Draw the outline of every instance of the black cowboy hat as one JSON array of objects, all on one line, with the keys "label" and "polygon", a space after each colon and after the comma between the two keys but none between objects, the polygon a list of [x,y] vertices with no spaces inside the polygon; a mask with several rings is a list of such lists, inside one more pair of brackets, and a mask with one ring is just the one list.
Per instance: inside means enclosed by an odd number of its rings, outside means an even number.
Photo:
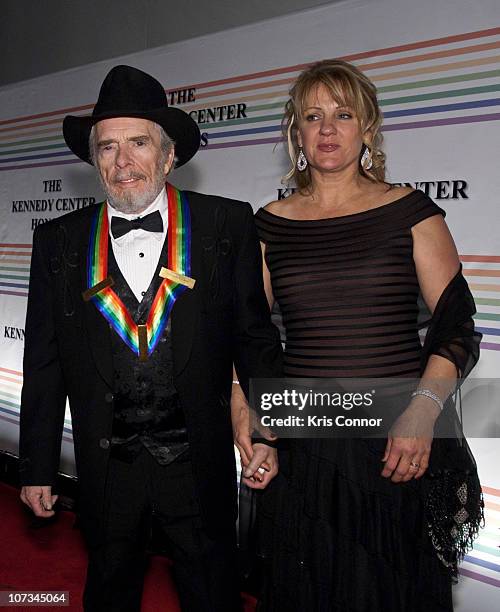
[{"label": "black cowboy hat", "polygon": [[193,157],[200,145],[200,133],[197,123],[186,113],[180,109],[168,106],[166,94],[163,86],[154,78],[141,70],[128,66],[120,65],[111,69],[101,87],[98,99],[91,116],[66,116],[63,122],[63,132],[65,140],[71,151],[87,163],[92,164],[89,151],[89,137],[92,126],[101,120],[118,117],[130,117],[147,119],[160,125],[175,143],[175,151],[177,160],[176,167],[183,165]]}]

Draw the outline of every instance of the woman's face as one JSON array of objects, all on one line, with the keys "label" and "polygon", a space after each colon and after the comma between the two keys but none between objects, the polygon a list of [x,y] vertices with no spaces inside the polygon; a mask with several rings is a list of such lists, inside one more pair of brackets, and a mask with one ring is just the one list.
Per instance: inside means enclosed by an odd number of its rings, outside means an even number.
[{"label": "woman's face", "polygon": [[301,117],[298,123],[298,143],[302,148],[311,169],[321,173],[337,172],[353,166],[358,169],[359,158],[363,142],[361,129],[359,121],[352,109],[338,105],[324,85],[319,84],[310,91],[306,99]]}]

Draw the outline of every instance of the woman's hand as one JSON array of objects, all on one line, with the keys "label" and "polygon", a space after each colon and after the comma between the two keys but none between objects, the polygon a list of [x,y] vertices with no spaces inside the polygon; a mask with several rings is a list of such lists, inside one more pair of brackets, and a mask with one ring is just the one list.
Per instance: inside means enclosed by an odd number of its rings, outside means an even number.
[{"label": "woman's hand", "polygon": [[434,401],[424,396],[416,396],[408,407],[397,419],[390,430],[384,456],[382,460],[385,464],[382,474],[383,477],[390,478],[395,483],[408,481],[413,478],[417,479],[422,477],[428,467],[434,430],[434,425],[440,411]]}]

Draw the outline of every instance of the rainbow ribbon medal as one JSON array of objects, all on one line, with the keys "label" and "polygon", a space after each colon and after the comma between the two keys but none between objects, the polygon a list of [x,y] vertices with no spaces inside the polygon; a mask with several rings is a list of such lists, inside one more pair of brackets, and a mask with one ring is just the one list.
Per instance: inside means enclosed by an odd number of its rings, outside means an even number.
[{"label": "rainbow ribbon medal", "polygon": [[192,288],[194,280],[190,278],[191,248],[191,227],[189,206],[185,194],[167,183],[168,209],[168,254],[167,269],[161,268],[163,280],[157,292],[148,315],[146,325],[137,325],[122,301],[113,289],[113,279],[108,276],[108,246],[109,226],[106,203],[102,204],[97,211],[92,222],[87,269],[87,289],[83,294],[85,301],[92,301],[118,335],[141,360],[146,360],[156,347],[166,325],[175,301],[188,287]]}]

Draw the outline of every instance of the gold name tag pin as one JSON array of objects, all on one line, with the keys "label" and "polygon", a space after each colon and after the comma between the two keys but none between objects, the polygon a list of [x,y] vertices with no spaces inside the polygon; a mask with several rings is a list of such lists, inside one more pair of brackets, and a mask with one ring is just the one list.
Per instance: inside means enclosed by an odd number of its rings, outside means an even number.
[{"label": "gold name tag pin", "polygon": [[192,290],[195,284],[195,279],[189,277],[178,273],[174,271],[164,267],[162,267],[159,273],[161,277],[172,281],[186,286]]},{"label": "gold name tag pin", "polygon": [[105,288],[110,287],[114,285],[114,281],[111,276],[107,276],[107,277],[92,287],[82,292],[82,296],[85,301],[90,301],[94,296]]}]

